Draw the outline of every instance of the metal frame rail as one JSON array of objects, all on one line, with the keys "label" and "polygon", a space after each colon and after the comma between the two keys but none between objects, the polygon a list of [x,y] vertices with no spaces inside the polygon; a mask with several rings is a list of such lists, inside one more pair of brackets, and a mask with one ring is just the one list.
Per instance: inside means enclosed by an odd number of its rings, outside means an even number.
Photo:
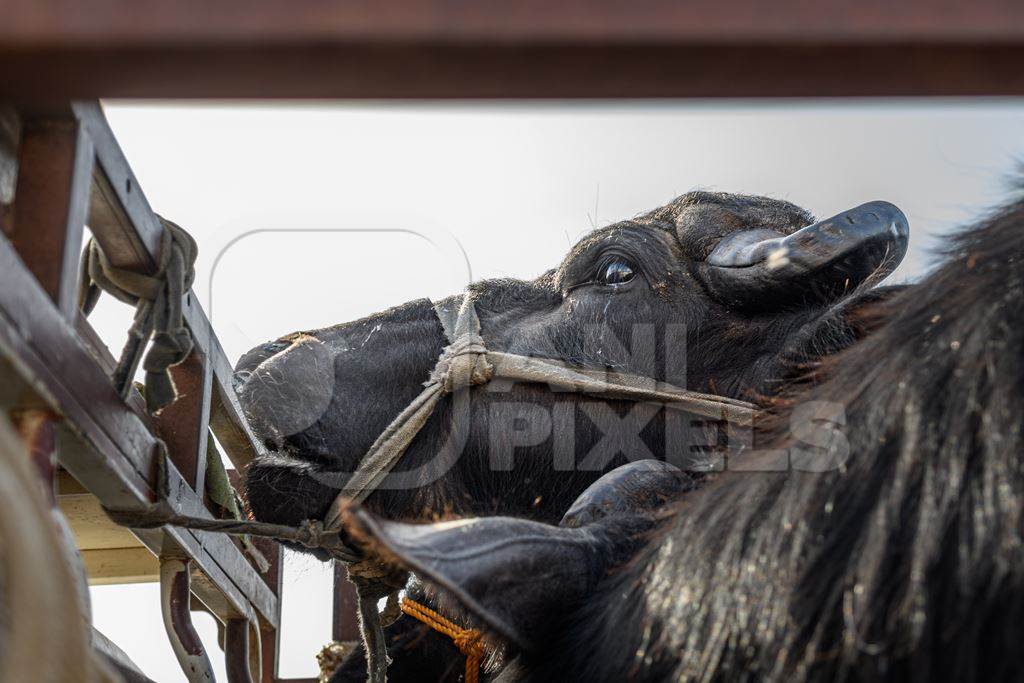
[{"label": "metal frame rail", "polygon": [[385,4],[326,0],[108,0],[100,4],[74,0],[7,0],[0,28],[0,98],[167,97],[264,98],[571,97],[795,97],[983,96],[1024,94],[1024,4],[1015,0],[830,0],[824,3],[801,0],[580,0],[553,3],[549,0],[391,0]]},{"label": "metal frame rail", "polygon": [[[152,273],[159,256],[161,229],[97,102],[89,100],[40,110],[0,110],[0,183],[16,180],[12,196],[0,196],[0,406],[21,417],[22,432],[45,476],[54,476],[54,460],[106,507],[130,509],[156,500],[158,439],[167,443],[169,504],[180,514],[210,517],[204,498],[208,425],[239,472],[264,448],[247,424],[232,387],[232,368],[197,298],[190,291],[183,302],[185,319],[196,343],[192,355],[172,371],[182,397],[154,419],[145,412],[141,396],[135,391],[123,402],[112,386],[113,357],[78,310],[76,296],[79,256],[86,224],[116,266]],[[165,623],[183,666],[194,667],[189,680],[204,680],[203,652],[191,626],[189,608],[209,610],[225,628],[229,680],[248,681],[255,670],[263,683],[275,683],[281,587],[281,548],[276,543],[259,542],[272,567],[262,576],[236,542],[224,535],[167,527],[132,532],[163,563]],[[350,636],[355,626],[338,614],[334,636]],[[250,641],[250,633],[259,633],[259,643]]]}]

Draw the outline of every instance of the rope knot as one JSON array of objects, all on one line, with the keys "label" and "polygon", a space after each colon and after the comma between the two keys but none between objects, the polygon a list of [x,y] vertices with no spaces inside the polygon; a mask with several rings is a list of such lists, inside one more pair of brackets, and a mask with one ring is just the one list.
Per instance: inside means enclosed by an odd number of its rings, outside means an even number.
[{"label": "rope knot", "polygon": [[444,393],[451,393],[458,389],[482,385],[490,381],[494,374],[494,369],[487,357],[487,349],[481,336],[474,333],[469,333],[460,336],[451,344],[445,348],[430,376],[428,384],[434,383],[440,385]]},{"label": "rope knot", "polygon": [[464,629],[452,636],[453,642],[463,655],[469,657],[478,659],[483,657],[485,653],[482,634],[475,630]]},{"label": "rope knot", "polygon": [[318,520],[306,519],[300,523],[299,528],[302,535],[299,539],[300,544],[312,549],[316,549],[323,546],[324,526],[322,522]]},{"label": "rope knot", "polygon": [[168,369],[184,361],[191,353],[193,344],[191,334],[183,324],[182,299],[192,285],[195,276],[194,265],[198,250],[194,239],[178,225],[160,218],[163,230],[159,262],[155,271],[150,274],[115,266],[95,239],[91,239],[83,253],[79,294],[80,306],[87,316],[103,290],[123,302],[136,306],[136,315],[130,333],[129,343],[119,362],[114,376],[125,383],[118,390],[126,391],[134,371],[135,354],[128,351],[129,346],[141,352],[152,335],[152,345],[145,359],[146,381],[145,399],[151,413],[156,413],[176,400],[177,392]]},{"label": "rope knot", "polygon": [[349,579],[360,588],[379,598],[385,597],[395,591],[402,589],[405,585],[409,576],[407,571],[393,565],[371,557],[359,561],[348,563],[347,568]]},{"label": "rope knot", "polygon": [[475,629],[463,628],[453,622],[432,609],[406,596],[402,601],[400,605],[402,612],[414,618],[440,633],[449,637],[460,652],[466,658],[464,679],[465,683],[478,683],[481,665],[486,651],[481,632]]}]

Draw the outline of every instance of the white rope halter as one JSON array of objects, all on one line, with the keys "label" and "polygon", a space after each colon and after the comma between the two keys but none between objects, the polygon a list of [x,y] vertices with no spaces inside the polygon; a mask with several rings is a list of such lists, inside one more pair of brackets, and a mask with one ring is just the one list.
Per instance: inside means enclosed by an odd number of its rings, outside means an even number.
[{"label": "white rope halter", "polygon": [[627,374],[575,368],[562,362],[488,350],[480,333],[480,322],[471,296],[467,292],[457,307],[438,302],[434,308],[449,341],[432,371],[423,391],[392,421],[371,446],[330,507],[324,521],[325,530],[338,530],[342,524],[341,513],[347,501],[363,502],[393,469],[411,442],[431,416],[441,398],[460,389],[483,385],[495,378],[534,383],[543,383],[557,389],[604,398],[657,403],[705,417],[745,426],[751,425],[757,408],[753,404],[731,398],[689,391],[649,378]]}]

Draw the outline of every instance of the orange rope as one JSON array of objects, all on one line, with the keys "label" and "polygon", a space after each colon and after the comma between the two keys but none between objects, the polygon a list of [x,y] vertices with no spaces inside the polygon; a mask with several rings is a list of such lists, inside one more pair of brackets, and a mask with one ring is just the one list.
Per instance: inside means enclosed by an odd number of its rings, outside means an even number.
[{"label": "orange rope", "polygon": [[485,652],[481,633],[474,629],[466,629],[462,628],[433,610],[409,598],[403,598],[401,608],[404,613],[420,621],[435,630],[449,637],[460,651],[466,658],[465,683],[478,683],[480,666]]}]

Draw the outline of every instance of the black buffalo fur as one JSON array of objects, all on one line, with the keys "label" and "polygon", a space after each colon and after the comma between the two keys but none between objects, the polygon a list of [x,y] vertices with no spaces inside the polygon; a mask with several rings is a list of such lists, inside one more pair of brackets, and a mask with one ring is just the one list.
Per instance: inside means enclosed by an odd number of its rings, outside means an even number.
[{"label": "black buffalo fur", "polygon": [[[818,371],[776,403],[780,418],[803,400],[830,401],[845,406],[849,458],[830,472],[724,472],[681,500],[670,521],[628,565],[612,570],[586,601],[551,614],[558,637],[539,642],[500,681],[751,680],[788,681],[1009,681],[1024,678],[1024,253],[1024,202],[1013,204],[952,238],[941,265],[916,286],[859,313],[875,333],[818,365]],[[784,447],[790,442],[780,419],[773,446]]]},{"label": "black buffalo fur", "polygon": [[[694,191],[644,216],[597,230],[576,244],[560,266],[531,281],[487,280],[470,286],[489,348],[650,376],[696,390],[756,401],[775,395],[784,381],[804,372],[806,363],[841,350],[871,330],[859,311],[895,294],[900,288],[872,288],[836,271],[836,282],[848,284],[847,289],[793,292],[791,301],[775,297],[758,310],[735,310],[706,293],[699,265],[720,238],[736,230],[763,227],[786,235],[814,221],[808,213],[786,201]],[[292,336],[253,349],[238,364],[240,398],[273,452],[249,466],[246,485],[250,506],[258,519],[290,524],[321,516],[338,491],[318,478],[323,473],[350,471],[390,420],[416,396],[445,342],[429,301],[419,300],[354,322]],[[497,470],[489,464],[492,406],[497,402],[520,402],[549,411],[560,402],[573,405],[575,450],[582,458],[605,434],[584,416],[584,403],[598,403],[575,395],[555,395],[544,387],[518,385],[502,393],[474,390],[469,441],[460,458],[442,480],[410,490],[377,492],[366,501],[369,508],[390,518],[424,520],[454,514],[511,514],[554,523],[578,494],[604,472],[637,457],[665,458],[666,410],[654,415],[641,433],[648,454],[621,452],[597,469],[554,469],[551,438],[535,446],[517,448],[511,470]],[[301,401],[312,386],[300,374],[275,373],[273,362],[311,339],[332,348],[335,377],[322,417],[300,432],[282,434],[260,409],[264,402]],[[395,670],[420,670],[426,680],[436,680],[426,653],[451,651],[450,642],[403,617],[390,631]],[[403,457],[399,470],[414,467],[429,459],[451,423],[450,405],[444,401]],[[587,286],[602,261],[615,252],[629,255],[640,271],[633,284],[615,289]],[[685,327],[685,377],[672,374],[665,330],[671,325]],[[639,323],[653,330],[653,354],[635,354],[632,334]],[[360,653],[348,660],[337,680],[360,680],[366,676]],[[622,416],[635,405],[629,402],[599,401]],[[457,668],[445,669],[453,681],[460,673]],[[708,456],[696,451],[694,466]]]},{"label": "black buffalo fur", "polygon": [[[758,311],[736,311],[705,293],[699,269],[709,250],[724,234],[762,226],[786,235],[812,222],[812,216],[793,204],[768,198],[693,191],[646,215],[596,230],[576,244],[560,266],[531,281],[487,280],[470,286],[489,348],[556,359],[591,368],[607,368],[670,381],[689,389],[758,401],[775,393],[783,379],[801,370],[801,363],[839,350],[865,333],[853,314],[860,307],[894,292],[894,288],[859,288],[839,270],[834,279],[849,286],[845,292],[794,291],[789,298],[774,296]],[[248,499],[257,519],[290,524],[322,516],[338,488],[323,484],[318,474],[351,471],[390,421],[418,394],[446,341],[429,301],[420,300],[350,323],[287,337],[252,350],[237,365],[241,401],[274,452],[253,462],[247,474]],[[370,509],[398,519],[427,519],[446,514],[512,514],[556,522],[570,502],[604,472],[633,458],[665,458],[666,410],[655,413],[641,431],[648,453],[621,452],[595,469],[553,467],[553,436],[534,446],[516,448],[511,469],[498,469],[490,464],[491,439],[504,428],[491,426],[496,402],[528,404],[549,413],[556,404],[572,404],[575,452],[581,460],[605,434],[584,412],[595,406],[624,415],[636,406],[632,402],[598,401],[572,394],[555,394],[543,386],[518,384],[507,391],[493,391],[494,386],[473,390],[470,437],[458,461],[441,480],[406,490],[378,491],[366,501]],[[330,349],[333,372],[319,419],[297,432],[280,434],[273,416],[303,402],[318,387],[303,373],[311,364],[298,362],[298,371],[277,362],[286,354],[307,350],[309,340]],[[403,456],[398,471],[430,460],[451,424],[450,403],[444,401]],[[630,285],[614,288],[592,285],[596,270],[611,254],[627,254],[640,272]],[[672,341],[674,349],[685,344],[685,360],[673,367],[677,355],[667,353],[669,328],[686,329],[684,338]],[[637,351],[637,330],[654,340],[649,352]],[[694,465],[706,457],[695,446]]]}]

